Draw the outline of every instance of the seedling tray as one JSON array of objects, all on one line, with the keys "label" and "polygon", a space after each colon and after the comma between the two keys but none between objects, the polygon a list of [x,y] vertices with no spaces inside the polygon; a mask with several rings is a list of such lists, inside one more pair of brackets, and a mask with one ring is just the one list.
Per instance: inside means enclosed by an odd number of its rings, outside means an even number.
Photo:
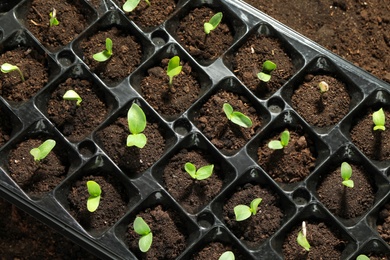
[{"label": "seedling tray", "polygon": [[[134,259],[141,254],[130,248],[126,230],[140,211],[160,205],[174,211],[183,226],[185,237],[185,249],[179,254],[178,259],[189,259],[207,244],[218,241],[230,245],[245,259],[283,259],[283,244],[289,232],[303,221],[324,222],[333,228],[345,242],[340,258],[345,259],[354,259],[360,254],[390,254],[390,247],[378,233],[377,222],[379,213],[389,199],[388,159],[379,160],[366,155],[352,140],[350,128],[369,109],[390,106],[390,85],[332,53],[263,13],[238,0],[179,0],[173,13],[159,26],[144,28],[129,19],[115,1],[101,0],[99,7],[93,7],[89,1],[80,0],[81,5],[90,13],[85,29],[66,45],[53,49],[47,49],[26,27],[26,14],[30,1],[3,1],[0,5],[0,53],[22,46],[35,49],[47,59],[46,63],[50,70],[47,83],[31,97],[21,102],[10,102],[5,96],[0,96],[0,111],[11,125],[10,138],[0,148],[0,195],[93,253],[103,259]],[[119,163],[108,153],[100,136],[101,132],[124,116],[133,102],[137,102],[145,111],[149,122],[155,123],[162,134],[165,145],[160,156],[147,167],[138,172],[129,166]],[[53,137],[68,157],[67,171],[64,177],[51,189],[43,194],[32,195],[21,188],[9,173],[8,158],[16,145],[30,138],[41,138]],[[279,200],[278,204],[283,213],[280,226],[257,246],[240,240],[228,226],[224,213],[224,204],[240,188],[249,183],[268,188]],[[266,96],[258,95],[245,85],[235,72],[233,59],[238,51],[254,35],[271,36],[279,41],[291,60],[293,73],[280,84],[280,88]],[[220,149],[203,130],[198,118],[201,110],[208,100],[219,91],[231,92],[241,97],[253,107],[261,122],[258,128],[244,144],[233,149]],[[164,170],[174,156],[184,149],[204,151],[204,157],[218,165],[221,181],[220,191],[206,203],[193,210],[180,203],[165,185]],[[88,81],[107,108],[107,112],[101,121],[90,129],[89,133],[81,137],[67,136],[64,129],[59,129],[47,111],[49,97],[68,77]],[[142,94],[141,83],[148,69],[159,65],[161,61],[178,54],[196,72],[199,89],[198,98],[180,111],[170,115],[151,105]],[[104,80],[86,65],[81,46],[81,42],[98,31],[113,27],[120,28],[136,38],[143,48],[140,64],[127,76],[117,81]],[[124,209],[110,225],[103,229],[97,230],[87,227],[71,214],[68,196],[75,182],[88,175],[109,176],[121,185],[127,199]],[[374,194],[372,205],[357,217],[346,219],[338,216],[325,206],[317,192],[317,186],[329,172],[337,167],[343,160],[361,165],[371,177]],[[346,84],[350,102],[348,110],[342,118],[330,126],[322,127],[311,125],[294,108],[292,96],[297,87],[304,81],[307,74],[322,74],[331,75]],[[179,41],[176,31],[179,22],[193,9],[204,5],[216,11],[222,11],[229,21],[234,36],[232,44],[218,56],[207,61],[193,56]],[[314,150],[315,161],[308,176],[296,181],[280,182],[258,162],[258,148],[268,139],[278,135],[286,128],[301,131]]]}]

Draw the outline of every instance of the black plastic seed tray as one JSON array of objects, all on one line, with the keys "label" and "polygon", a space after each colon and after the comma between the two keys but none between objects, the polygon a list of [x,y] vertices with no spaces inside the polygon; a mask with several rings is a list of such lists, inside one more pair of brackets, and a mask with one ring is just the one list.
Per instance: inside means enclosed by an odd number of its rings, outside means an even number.
[{"label": "black plastic seed tray", "polygon": [[[1,117],[8,129],[9,139],[0,146],[0,195],[103,259],[134,259],[140,254],[129,249],[126,232],[136,215],[147,208],[161,205],[174,211],[180,221],[185,224],[184,230],[186,247],[177,259],[188,259],[209,243],[219,241],[231,245],[245,259],[284,259],[282,247],[287,234],[304,220],[322,221],[330,225],[346,242],[341,255],[341,259],[354,259],[361,253],[389,254],[390,248],[377,231],[377,221],[379,212],[389,199],[390,184],[388,178],[389,161],[380,161],[369,158],[351,141],[350,130],[352,125],[369,107],[390,106],[389,85],[332,53],[243,2],[235,0],[178,0],[176,9],[165,22],[155,27],[144,30],[130,20],[115,1],[101,0],[99,8],[94,8],[89,1],[79,0],[92,12],[87,28],[68,44],[55,50],[46,49],[27,28],[25,15],[31,1],[1,1],[0,6],[0,54],[21,46],[35,49],[46,58],[49,74],[47,83],[30,98],[21,102],[9,102],[6,97],[0,96]],[[165,147],[160,158],[142,172],[130,172],[128,166],[119,164],[106,151],[103,143],[98,137],[99,133],[125,115],[133,102],[137,103],[145,110],[149,123],[155,123],[163,134]],[[262,122],[254,136],[241,147],[233,151],[218,149],[197,126],[199,111],[209,98],[220,90],[230,91],[244,97],[255,109]],[[252,35],[265,35],[277,38],[292,61],[294,73],[281,86],[276,92],[265,98],[258,97],[237,77],[232,68],[231,58]],[[223,175],[221,191],[210,201],[191,213],[173,197],[164,185],[162,174],[170,159],[183,149],[197,149],[208,153],[208,157],[215,161]],[[249,183],[266,187],[275,194],[283,214],[280,227],[258,246],[251,246],[244,242],[228,227],[224,214],[224,204],[239,187],[244,187]],[[61,148],[61,156],[67,157],[68,166],[62,180],[46,193],[35,195],[23,190],[10,175],[7,159],[18,144],[30,138],[50,138],[55,139]],[[161,60],[178,55],[191,66],[196,73],[200,88],[198,99],[181,113],[173,115],[161,114],[144,99],[140,85],[148,69],[159,64]],[[70,141],[65,130],[57,128],[47,112],[50,96],[68,77],[89,81],[93,89],[105,104],[108,110],[103,120],[91,129],[87,136]],[[143,52],[139,66],[126,77],[117,82],[107,83],[88,68],[80,46],[81,41],[98,31],[112,26],[124,29],[141,43]],[[346,220],[333,214],[320,200],[316,190],[317,185],[327,173],[345,160],[361,165],[373,178],[375,195],[373,205],[358,217]],[[308,73],[321,73],[334,75],[348,85],[348,93],[351,99],[349,111],[338,123],[328,127],[311,126],[293,107],[291,97],[294,91]],[[282,183],[274,180],[269,173],[258,164],[258,148],[263,142],[286,128],[300,129],[311,140],[316,156],[315,164],[307,178],[291,183]],[[95,176],[108,176],[120,185],[127,198],[124,211],[104,230],[96,230],[87,227],[70,213],[68,196],[75,182],[90,175]],[[194,58],[178,41],[175,31],[180,20],[193,9],[202,6],[207,6],[214,10],[223,12],[234,33],[233,44],[220,56],[208,62]]]}]

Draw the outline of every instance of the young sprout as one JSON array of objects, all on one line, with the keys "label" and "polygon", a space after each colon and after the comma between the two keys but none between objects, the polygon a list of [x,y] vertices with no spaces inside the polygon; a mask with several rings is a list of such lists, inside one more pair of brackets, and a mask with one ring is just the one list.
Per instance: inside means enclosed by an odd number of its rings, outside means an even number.
[{"label": "young sprout", "polygon": [[222,253],[218,260],[235,260],[235,256],[233,252],[231,251],[224,251],[226,252]]},{"label": "young sprout", "polygon": [[184,167],[185,171],[194,179],[199,180],[203,180],[208,178],[212,175],[214,166],[213,164],[204,166],[202,167],[197,170],[196,169],[195,165],[189,162],[187,162]]},{"label": "young sprout", "polygon": [[252,126],[252,122],[250,118],[240,112],[236,111],[233,111],[233,107],[228,103],[224,103],[223,106],[223,110],[229,120],[238,125],[246,128],[250,128]]},{"label": "young sprout", "polygon": [[73,101],[73,100],[77,101],[76,104],[77,106],[81,106],[80,105],[82,101],[82,98],[80,97],[76,91],[72,90],[68,90],[63,96],[64,101],[65,100],[68,100]]},{"label": "young sprout", "polygon": [[342,180],[343,178],[342,184],[347,187],[352,188],[354,187],[354,183],[353,180],[350,179],[352,175],[352,167],[347,162],[343,162],[341,165],[341,174]]},{"label": "young sprout", "polygon": [[51,151],[55,146],[56,144],[55,140],[49,139],[44,142],[38,147],[30,150],[30,154],[33,156],[35,161],[39,161],[45,158]]},{"label": "young sprout", "polygon": [[307,251],[310,251],[310,245],[307,239],[306,232],[306,224],[304,220],[302,223],[302,229],[303,230],[299,231],[297,238],[297,243],[301,246]]},{"label": "young sprout", "polygon": [[257,198],[253,200],[252,200],[250,204],[250,206],[245,205],[241,205],[241,204],[234,207],[234,211],[236,219],[236,221],[242,221],[247,219],[252,215],[256,215],[258,207],[258,206],[262,201],[262,199],[261,198]]},{"label": "young sprout", "polygon": [[101,196],[101,189],[99,184],[94,181],[87,181],[86,186],[87,184],[87,189],[90,196],[88,197],[87,202],[87,208],[89,212],[95,212],[98,207],[100,202]]},{"label": "young sprout", "polygon": [[204,31],[206,34],[207,35],[218,26],[221,21],[223,16],[222,12],[217,12],[209,21],[209,22],[204,23]]},{"label": "young sprout", "polygon": [[328,91],[329,89],[329,85],[324,81],[322,81],[318,83],[318,86],[320,90],[321,94],[322,94]]},{"label": "young sprout", "polygon": [[182,69],[182,66],[180,66],[180,57],[178,56],[173,56],[169,61],[167,69],[167,74],[169,77],[169,86],[172,86],[173,84],[173,77],[179,75]]},{"label": "young sprout", "polygon": [[137,234],[141,235],[141,237],[139,240],[139,247],[140,251],[144,253],[148,251],[150,248],[153,240],[153,236],[149,226],[148,225],[141,217],[136,217],[133,224],[134,230]]},{"label": "young sprout", "polygon": [[271,78],[271,72],[275,70],[277,66],[276,65],[276,64],[271,61],[267,60],[263,63],[262,71],[261,72],[257,74],[257,76],[260,80],[264,82],[268,82]]},{"label": "young sprout", "polygon": [[280,141],[278,140],[272,140],[268,143],[268,147],[271,149],[275,150],[282,149],[288,145],[290,137],[290,134],[288,130],[286,130],[282,132],[280,136]]},{"label": "young sprout", "polygon": [[370,260],[370,258],[363,254],[359,255],[356,259],[357,260]]},{"label": "young sprout", "polygon": [[5,63],[1,65],[1,72],[5,73],[9,73],[13,71],[18,71],[23,82],[25,81],[25,79],[22,72],[21,71],[16,65],[14,65],[7,63]]},{"label": "young sprout", "polygon": [[[138,5],[140,1],[141,0],[127,0],[123,6],[123,10],[126,12],[130,12],[134,10]],[[145,1],[148,5],[149,7],[150,5],[150,4],[149,0],[145,0]]]},{"label": "young sprout", "polygon": [[106,38],[106,49],[104,51],[97,53],[93,55],[93,59],[99,62],[103,62],[109,59],[112,55],[112,48],[113,44],[111,39],[110,38]]},{"label": "young sprout", "polygon": [[129,110],[127,115],[129,130],[131,134],[128,135],[127,140],[127,146],[129,147],[131,146],[135,146],[139,148],[143,148],[146,144],[147,140],[146,136],[142,133],[144,130],[146,126],[146,117],[142,109],[135,103],[133,103]]},{"label": "young sprout", "polygon": [[49,23],[50,27],[59,25],[59,21],[57,20],[56,13],[57,15],[56,10],[57,9],[53,8],[53,12],[50,12],[49,17],[50,15],[50,18]]},{"label": "young sprout", "polygon": [[385,114],[383,110],[383,108],[378,109],[380,110],[374,112],[372,116],[372,119],[375,125],[373,128],[373,130],[380,130],[384,131],[385,129]]}]

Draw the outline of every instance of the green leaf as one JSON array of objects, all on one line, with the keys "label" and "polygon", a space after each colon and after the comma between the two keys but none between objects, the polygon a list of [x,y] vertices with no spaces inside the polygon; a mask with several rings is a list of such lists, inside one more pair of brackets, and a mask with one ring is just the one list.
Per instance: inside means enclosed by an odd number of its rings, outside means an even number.
[{"label": "green leaf", "polygon": [[109,55],[111,56],[112,54],[112,50],[113,44],[111,39],[110,38],[106,38],[106,49]]},{"label": "green leaf", "polygon": [[194,164],[187,162],[184,167],[185,171],[194,179],[196,179],[196,168]]},{"label": "green leaf", "polygon": [[59,22],[56,17],[56,9],[53,8],[53,12],[50,12],[49,15],[50,16],[49,25],[50,27],[59,25]]},{"label": "green leaf", "polygon": [[343,162],[341,165],[341,176],[343,180],[349,180],[351,178],[352,174],[352,167],[347,162]]},{"label": "green leaf", "polygon": [[99,196],[95,197],[89,197],[87,200],[87,208],[89,212],[93,212],[97,210],[98,206],[99,206],[100,200],[101,197]]},{"label": "green leaf", "polygon": [[299,231],[297,238],[297,243],[301,246],[307,251],[310,251],[310,245],[306,237],[304,236],[303,235],[302,231]]},{"label": "green leaf", "polygon": [[269,74],[263,73],[265,72],[261,72],[257,74],[257,76],[260,80],[264,82],[268,82],[271,78],[271,75]]},{"label": "green leaf", "polygon": [[180,60],[179,56],[173,56],[169,61],[167,69],[167,74],[169,77],[169,85],[172,85],[173,77],[179,75],[182,69],[182,66],[180,66]]},{"label": "green leaf", "polygon": [[225,114],[229,120],[231,119],[233,111],[233,107],[228,103],[224,103],[223,106],[223,110],[225,113]]},{"label": "green leaf", "polygon": [[234,211],[236,219],[236,221],[242,221],[248,219],[252,214],[250,207],[249,207],[245,205],[238,205],[234,207]]},{"label": "green leaf", "polygon": [[208,34],[218,26],[221,21],[223,16],[222,12],[217,12],[209,21],[209,22],[204,23],[204,30],[206,34]]},{"label": "green leaf", "polygon": [[201,180],[209,178],[212,175],[214,166],[212,163],[211,165],[207,165],[200,168],[196,171],[196,178],[197,180]]},{"label": "green leaf", "polygon": [[49,154],[51,150],[55,147],[56,143],[54,140],[50,139],[49,139],[44,142],[38,147],[30,150],[30,154],[33,156],[35,161],[39,161],[43,159]]},{"label": "green leaf", "polygon": [[269,148],[275,150],[283,149],[284,148],[282,144],[279,140],[273,140],[269,142],[268,145]]},{"label": "green leaf", "polygon": [[372,116],[373,123],[375,124],[374,128],[372,129],[376,130],[380,130],[384,131],[385,129],[385,121],[386,117],[384,112],[382,108],[378,109],[380,110],[374,112]]},{"label": "green leaf", "polygon": [[11,71],[18,70],[18,67],[14,65],[7,63],[5,63],[1,65],[1,72],[6,73],[13,72]]},{"label": "green leaf", "polygon": [[263,72],[265,72],[269,74],[274,70],[275,70],[277,66],[276,65],[276,64],[271,61],[267,60],[263,63]]},{"label": "green leaf", "polygon": [[133,103],[128,112],[127,116],[129,129],[132,134],[138,134],[145,130],[146,124],[146,117],[143,111],[140,106],[139,106],[135,103]]},{"label": "green leaf", "polygon": [[234,111],[231,116],[231,121],[236,124],[242,127],[246,128],[250,128],[252,126],[252,122],[251,119],[242,113],[240,112]]},{"label": "green leaf", "polygon": [[136,217],[133,224],[134,230],[137,234],[144,236],[150,233],[151,232],[150,228],[146,222],[144,221],[142,217]]},{"label": "green leaf", "polygon": [[213,25],[209,23],[205,22],[207,23],[204,23],[204,30],[206,34],[209,34],[213,29]]},{"label": "green leaf", "polygon": [[257,198],[253,200],[252,201],[250,204],[250,208],[253,215],[255,215],[257,212],[258,206],[262,201],[262,199],[261,198]]},{"label": "green leaf", "polygon": [[142,133],[138,134],[132,134],[128,135],[126,144],[128,147],[135,146],[142,149],[146,144],[147,143],[147,139],[145,135]]},{"label": "green leaf", "polygon": [[97,53],[93,55],[93,59],[99,62],[103,62],[108,60],[112,55],[112,48],[113,44],[111,39],[110,38],[106,38],[106,49],[101,52]]},{"label": "green leaf", "polygon": [[144,253],[148,251],[150,248],[152,244],[153,239],[153,235],[152,233],[148,233],[147,235],[142,236],[139,240],[139,245],[140,251]]},{"label": "green leaf", "polygon": [[219,258],[218,260],[235,260],[235,256],[233,252],[231,251],[227,251],[223,253],[222,254]]},{"label": "green leaf", "polygon": [[286,147],[288,145],[290,137],[290,134],[288,130],[286,130],[282,132],[281,135],[281,143],[283,147]]},{"label": "green leaf", "polygon": [[72,100],[77,101],[76,104],[77,106],[81,106],[80,105],[82,101],[82,99],[76,91],[72,90],[68,90],[63,96],[63,99],[66,100]]},{"label": "green leaf", "polygon": [[89,195],[93,197],[96,197],[101,195],[101,190],[100,186],[97,182],[93,181],[87,181],[87,187]]},{"label": "green leaf", "polygon": [[365,255],[362,254],[360,255],[355,259],[358,260],[370,260],[370,258]]},{"label": "green leaf", "polygon": [[134,10],[137,6],[139,4],[140,0],[127,0],[123,6],[123,10],[126,12],[130,12]]},{"label": "green leaf", "polygon": [[342,183],[343,185],[347,187],[352,188],[354,187],[354,183],[353,180],[344,180]]}]

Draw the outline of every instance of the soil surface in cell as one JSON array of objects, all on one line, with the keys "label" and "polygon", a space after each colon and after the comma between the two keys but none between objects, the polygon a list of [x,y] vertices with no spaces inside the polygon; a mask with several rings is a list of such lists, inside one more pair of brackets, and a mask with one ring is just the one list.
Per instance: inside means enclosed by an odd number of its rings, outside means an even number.
[{"label": "soil surface in cell", "polygon": [[228,251],[232,251],[235,257],[235,259],[239,260],[243,260],[248,259],[248,258],[240,254],[240,252],[235,248],[230,245],[226,245],[220,242],[212,242],[210,243],[190,258],[194,260],[215,259],[219,259],[219,258],[224,252]]},{"label": "soil surface in cell", "polygon": [[0,109],[0,149],[10,138],[10,137],[12,130],[12,125],[9,117],[4,112],[5,110],[1,108]]}]

